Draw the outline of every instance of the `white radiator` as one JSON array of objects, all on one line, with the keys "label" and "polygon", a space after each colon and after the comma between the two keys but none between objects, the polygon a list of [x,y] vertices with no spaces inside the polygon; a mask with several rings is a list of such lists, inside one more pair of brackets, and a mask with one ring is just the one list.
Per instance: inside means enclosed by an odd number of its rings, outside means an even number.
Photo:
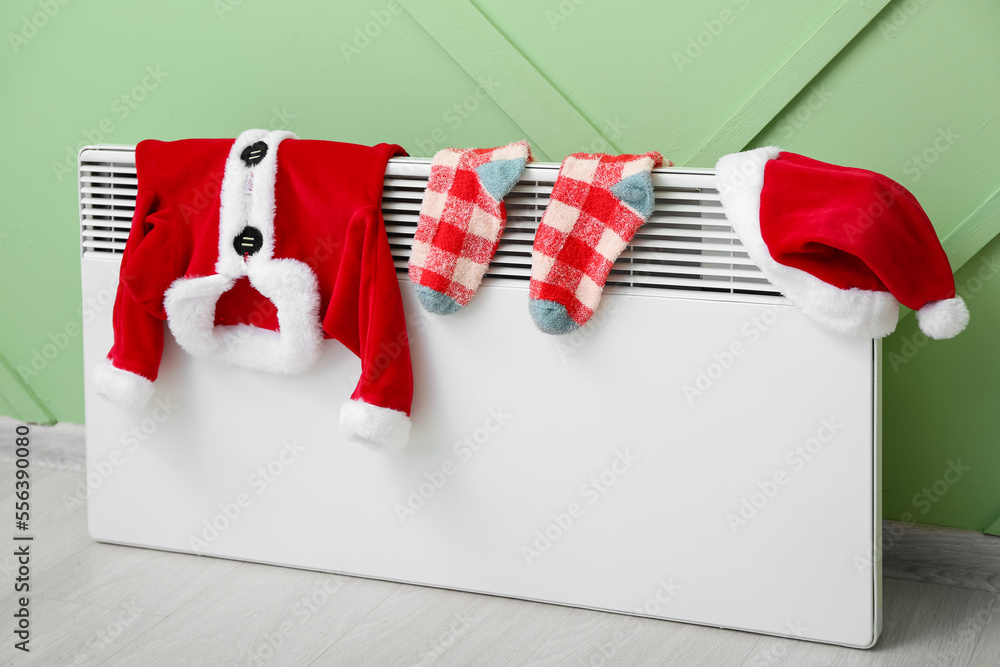
[{"label": "white radiator", "polygon": [[559,165],[531,164],[507,199],[508,228],[476,298],[458,314],[439,318],[420,309],[406,276],[406,267],[430,160],[391,159],[386,175],[383,209],[407,314],[415,384],[412,442],[402,453],[379,455],[344,441],[337,427],[339,407],[360,376],[360,362],[338,342],[328,340],[321,360],[304,375],[275,376],[188,357],[168,337],[154,399],[142,412],[125,412],[97,396],[89,377],[112,345],[111,317],[120,259],[128,234],[137,185],[132,147],[87,147],[79,154],[90,533],[95,540],[429,585],[863,647],[873,645],[880,631],[880,342],[838,337],[818,327],[780,297],[748,258],[721,210],[712,170],[656,169],[656,211],[615,265],[601,307],[585,329],[556,338],[537,332],[526,308],[531,244]]}]

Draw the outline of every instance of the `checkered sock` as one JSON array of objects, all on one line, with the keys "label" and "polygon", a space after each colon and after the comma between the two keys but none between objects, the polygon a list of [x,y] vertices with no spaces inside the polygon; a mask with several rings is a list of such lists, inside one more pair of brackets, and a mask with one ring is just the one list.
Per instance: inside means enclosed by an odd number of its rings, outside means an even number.
[{"label": "checkered sock", "polygon": [[529,292],[529,309],[536,326],[546,334],[565,334],[583,326],[593,314],[614,261],[653,211],[654,197],[650,171],[664,162],[660,153],[651,152],[641,155],[572,154],[564,160],[533,243],[532,270]]},{"label": "checkered sock", "polygon": [[443,149],[434,156],[409,264],[409,275],[421,304],[429,311],[439,314],[451,314],[468,304],[474,295],[495,253],[506,222],[506,212],[502,200],[516,183],[531,155],[526,140],[496,148],[478,149]]}]

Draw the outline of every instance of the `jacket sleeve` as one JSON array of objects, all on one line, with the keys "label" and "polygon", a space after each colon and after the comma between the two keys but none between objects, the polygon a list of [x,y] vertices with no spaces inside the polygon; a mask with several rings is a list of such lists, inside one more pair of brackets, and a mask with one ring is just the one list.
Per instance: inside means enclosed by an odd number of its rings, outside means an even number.
[{"label": "jacket sleeve", "polygon": [[413,383],[408,339],[398,280],[379,208],[369,208],[361,211],[350,224],[346,239],[346,246],[333,295],[324,317],[324,329],[355,352],[361,361],[361,376],[351,399],[343,405],[340,415],[340,429],[350,440],[378,450],[401,450],[409,439]]},{"label": "jacket sleeve", "polygon": [[136,207],[130,232],[120,266],[119,280],[113,314],[114,342],[105,362],[95,367],[93,376],[98,392],[110,401],[123,407],[135,409],[143,407],[153,395],[153,383],[157,377],[163,346],[163,294],[177,272],[177,246],[174,229],[156,210],[156,194],[140,189],[137,194]]}]

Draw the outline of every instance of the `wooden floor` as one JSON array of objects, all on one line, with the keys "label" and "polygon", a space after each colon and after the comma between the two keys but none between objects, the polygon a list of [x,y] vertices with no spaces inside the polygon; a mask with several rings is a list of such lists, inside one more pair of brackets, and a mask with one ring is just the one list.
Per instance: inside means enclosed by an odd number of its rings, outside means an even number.
[{"label": "wooden floor", "polygon": [[[678,665],[744,666],[879,665],[919,666],[1000,665],[1000,604],[997,593],[891,579],[885,581],[884,634],[874,649],[862,651],[708,628],[305,571],[94,543],[86,531],[83,473],[38,467],[34,468],[34,541],[31,654],[12,649],[14,555],[5,545],[0,552],[2,664],[59,666],[254,665]],[[0,494],[5,514],[13,509],[12,463],[0,461]],[[3,544],[10,545],[10,521],[3,520]]]}]

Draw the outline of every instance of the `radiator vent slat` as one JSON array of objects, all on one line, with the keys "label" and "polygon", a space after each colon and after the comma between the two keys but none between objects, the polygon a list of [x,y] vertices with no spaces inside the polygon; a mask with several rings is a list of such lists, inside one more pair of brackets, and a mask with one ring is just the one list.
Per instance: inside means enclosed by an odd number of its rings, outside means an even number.
[{"label": "radiator vent slat", "polygon": [[98,219],[106,218],[131,220],[134,210],[134,202],[130,203],[112,203],[109,199],[109,205],[102,207],[90,207],[86,206],[81,209],[83,215],[91,218]]},{"label": "radiator vent slat", "polygon": [[[655,196],[654,212],[615,264],[608,279],[609,291],[630,293],[663,290],[698,293],[711,299],[732,295],[769,298],[781,296],[751,260],[724,215],[711,170],[660,169],[653,172]],[[80,153],[79,184],[83,256],[115,258],[123,253],[131,223],[137,191],[134,149],[128,147],[87,148]],[[495,258],[483,282],[523,284],[530,279],[532,243],[558,171],[559,164],[532,163],[504,202],[509,219]],[[416,158],[396,158],[390,161],[385,177],[382,208],[397,273],[405,273],[430,168],[429,160]]]},{"label": "radiator vent slat", "polygon": [[131,186],[134,191],[138,182],[137,178],[112,177],[101,172],[96,171],[86,175],[86,180],[84,180],[85,175],[81,172],[81,182],[85,182],[95,184],[113,184],[120,187],[127,187]]}]

